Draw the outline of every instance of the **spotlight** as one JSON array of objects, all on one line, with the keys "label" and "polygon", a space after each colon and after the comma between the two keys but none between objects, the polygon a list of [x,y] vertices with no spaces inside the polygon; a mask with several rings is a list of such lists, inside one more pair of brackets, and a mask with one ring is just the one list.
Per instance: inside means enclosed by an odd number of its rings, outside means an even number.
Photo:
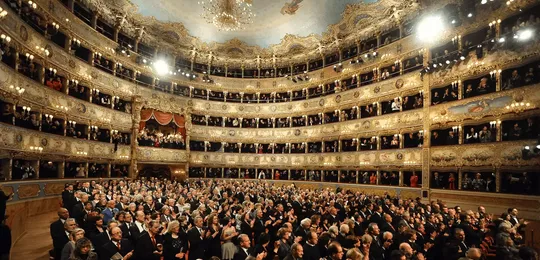
[{"label": "spotlight", "polygon": [[466,16],[470,18],[474,15],[471,13],[470,13]]},{"label": "spotlight", "polygon": [[419,39],[423,41],[434,41],[438,39],[439,37],[443,32],[445,28],[444,27],[442,19],[440,16],[428,16],[421,21],[417,28],[417,31]]},{"label": "spotlight", "polygon": [[465,60],[465,56],[461,56],[460,59],[460,60],[464,61],[462,60]]},{"label": "spotlight", "polygon": [[446,64],[450,64],[450,61],[448,60],[446,60]]},{"label": "spotlight", "polygon": [[169,65],[163,60],[159,60],[155,62],[154,63],[153,65],[158,75],[166,75],[169,70]]},{"label": "spotlight", "polygon": [[530,150],[530,146],[525,146],[524,149],[526,150]]},{"label": "spotlight", "polygon": [[534,33],[531,29],[525,29],[527,30],[519,31],[518,30],[517,37],[518,39],[522,41],[525,41],[533,37]]},{"label": "spotlight", "polygon": [[481,4],[486,4],[487,2],[487,0],[481,0]]}]

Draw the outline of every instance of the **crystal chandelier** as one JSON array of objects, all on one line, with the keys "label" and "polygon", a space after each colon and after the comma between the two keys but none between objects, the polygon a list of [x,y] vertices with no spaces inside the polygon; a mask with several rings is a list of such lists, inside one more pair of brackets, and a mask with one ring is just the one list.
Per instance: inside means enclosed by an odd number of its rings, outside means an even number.
[{"label": "crystal chandelier", "polygon": [[245,26],[253,22],[252,18],[256,15],[251,11],[252,4],[252,0],[209,0],[205,1],[199,1],[198,4],[202,6],[204,11],[201,15],[207,22],[213,24],[221,31],[237,31],[245,28]]}]

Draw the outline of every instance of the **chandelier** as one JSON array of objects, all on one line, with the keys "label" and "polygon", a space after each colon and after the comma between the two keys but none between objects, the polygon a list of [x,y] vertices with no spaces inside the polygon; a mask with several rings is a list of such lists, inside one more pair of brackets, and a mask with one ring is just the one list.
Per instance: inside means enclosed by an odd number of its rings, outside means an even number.
[{"label": "chandelier", "polygon": [[252,0],[209,0],[205,1],[199,1],[198,4],[201,5],[204,11],[201,15],[208,23],[213,24],[217,27],[219,31],[236,31],[244,29],[246,25],[250,24],[254,21],[252,19],[256,15],[251,11],[252,4]]}]

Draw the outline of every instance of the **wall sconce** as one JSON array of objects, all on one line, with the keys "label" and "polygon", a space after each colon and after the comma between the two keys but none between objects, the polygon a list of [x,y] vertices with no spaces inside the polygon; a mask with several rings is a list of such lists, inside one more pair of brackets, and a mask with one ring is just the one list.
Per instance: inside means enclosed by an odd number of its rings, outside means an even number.
[{"label": "wall sconce", "polygon": [[31,110],[31,108],[26,106],[23,106],[22,109],[23,109],[23,113],[29,113]]},{"label": "wall sconce", "polygon": [[343,68],[341,61],[339,64],[333,66],[334,71],[337,72],[341,72]]},{"label": "wall sconce", "polygon": [[74,127],[76,126],[76,122],[74,121],[69,120],[68,123],[69,126]]},{"label": "wall sconce", "polygon": [[71,78],[70,83],[76,86],[78,86],[79,82],[80,81],[72,79]]},{"label": "wall sconce", "polygon": [[45,119],[48,120],[52,120],[54,116],[49,114],[45,114]]},{"label": "wall sconce", "polygon": [[43,151],[43,147],[37,146],[30,146],[30,150],[33,151],[37,152],[41,152]]},{"label": "wall sconce", "polygon": [[99,130],[98,126],[90,126],[90,130],[93,131],[97,132]]},{"label": "wall sconce", "polygon": [[19,86],[15,87],[12,85],[10,85],[10,89],[16,89],[14,90],[18,93],[15,93],[20,95],[24,93],[25,91],[25,89],[20,87]]},{"label": "wall sconce", "polygon": [[54,22],[53,21],[52,26],[53,28],[57,30],[59,29],[59,24],[58,24]]},{"label": "wall sconce", "polygon": [[[11,37],[4,34],[1,34],[0,38],[2,43],[5,44],[9,44],[11,41]],[[1,15],[1,11],[0,13]]]},{"label": "wall sconce", "polygon": [[125,155],[122,155],[117,158],[121,159],[129,159],[129,156]]},{"label": "wall sconce", "polygon": [[0,6],[0,19],[5,18],[3,17],[7,16],[8,12],[2,8]]},{"label": "wall sconce", "polygon": [[34,59],[34,55],[27,53],[25,55],[27,59],[27,61],[32,61]]},{"label": "wall sconce", "polygon": [[497,121],[490,121],[489,124],[490,124],[490,128],[492,129],[496,127],[497,123]]},{"label": "wall sconce", "polygon": [[77,153],[76,154],[80,156],[86,156],[89,154],[87,152],[81,151],[77,151]]},{"label": "wall sconce", "polygon": [[459,128],[458,126],[453,126],[452,129],[453,132],[456,133],[458,132]]},{"label": "wall sconce", "polygon": [[31,8],[36,9],[37,8],[37,4],[36,3],[32,1],[28,1],[28,4]]},{"label": "wall sconce", "polygon": [[508,110],[512,110],[515,112],[519,113],[529,109],[535,108],[530,103],[520,102],[515,102],[510,105],[507,105],[506,108]]},{"label": "wall sconce", "polygon": [[455,88],[459,86],[459,81],[453,81],[451,84],[452,88]]},{"label": "wall sconce", "polygon": [[62,110],[66,111],[67,112],[69,110],[67,106],[66,107],[62,105],[56,105],[56,108]]},{"label": "wall sconce", "polygon": [[404,161],[404,164],[407,165],[414,165],[418,163],[415,161]]},{"label": "wall sconce", "polygon": [[99,95],[99,91],[100,93],[99,89],[94,88],[92,89],[91,90],[91,94],[94,94]]},{"label": "wall sconce", "polygon": [[50,69],[49,67],[49,71],[54,77],[56,75],[57,71],[57,69],[53,69],[52,66]]},{"label": "wall sconce", "polygon": [[81,46],[81,41],[75,38],[73,38],[71,42],[72,46],[72,48],[77,48]]},{"label": "wall sconce", "polygon": [[111,130],[111,134],[118,134],[118,130]]}]

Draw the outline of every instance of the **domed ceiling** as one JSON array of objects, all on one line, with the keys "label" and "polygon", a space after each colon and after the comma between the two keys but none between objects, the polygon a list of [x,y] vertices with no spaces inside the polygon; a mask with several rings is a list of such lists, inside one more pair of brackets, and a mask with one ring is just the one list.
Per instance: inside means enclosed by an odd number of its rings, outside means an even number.
[{"label": "domed ceiling", "polygon": [[[235,38],[250,45],[266,48],[273,44],[279,44],[286,33],[303,37],[313,34],[322,35],[329,25],[337,23],[342,19],[341,15],[347,5],[362,2],[357,0],[252,0],[252,12],[256,15],[252,23],[237,31],[221,31],[213,24],[208,23],[201,15],[204,11],[198,0],[131,0],[138,8],[138,12],[144,16],[153,17],[162,22],[178,22],[184,25],[189,34],[207,43],[215,42],[223,43]],[[364,3],[373,3],[378,0],[365,0]]]},{"label": "domed ceiling", "polygon": [[[291,59],[283,62],[303,61],[352,45],[356,42],[373,36],[377,31],[383,32],[415,17],[426,4],[437,0],[254,0],[242,0],[251,3],[251,10],[255,17],[252,23],[237,31],[221,31],[202,17],[204,10],[198,1],[211,1],[207,0],[84,0],[90,9],[99,11],[102,18],[117,26],[121,26],[123,31],[133,37],[141,37],[142,43],[188,58],[196,54],[198,59],[212,59],[212,64],[239,63],[256,58],[258,63],[272,63],[273,57],[286,57]],[[215,1],[238,1],[236,0],[211,0]]]}]

